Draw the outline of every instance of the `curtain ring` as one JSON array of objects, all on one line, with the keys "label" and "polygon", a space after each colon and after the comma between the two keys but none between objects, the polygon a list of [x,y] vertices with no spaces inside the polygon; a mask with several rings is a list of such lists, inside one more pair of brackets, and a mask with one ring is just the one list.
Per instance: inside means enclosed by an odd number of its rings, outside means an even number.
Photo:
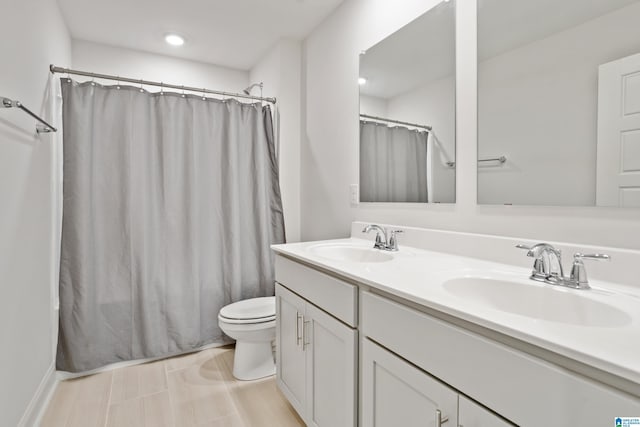
[{"label": "curtain ring", "polygon": [[184,85],[182,85],[182,92],[181,97],[184,98],[186,97],[185,92]]},{"label": "curtain ring", "polygon": [[202,100],[206,100],[206,98],[205,94],[206,88],[203,88],[202,96]]},{"label": "curtain ring", "polygon": [[163,84],[162,80],[161,82],[161,86],[160,84],[161,88],[160,95],[164,95]]},{"label": "curtain ring", "polygon": [[95,73],[91,73],[92,78],[91,82],[91,86],[95,86]]},{"label": "curtain ring", "polygon": [[143,85],[143,79],[140,79],[140,88],[139,90],[141,93],[144,92]]},{"label": "curtain ring", "polygon": [[120,84],[120,79],[118,74],[117,78],[117,82],[116,89],[119,90],[121,89]]}]

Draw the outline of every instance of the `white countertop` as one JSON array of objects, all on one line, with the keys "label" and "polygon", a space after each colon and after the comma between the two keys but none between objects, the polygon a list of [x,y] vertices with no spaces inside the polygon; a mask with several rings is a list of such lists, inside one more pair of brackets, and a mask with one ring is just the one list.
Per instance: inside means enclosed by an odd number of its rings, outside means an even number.
[{"label": "white countertop", "polygon": [[[393,260],[379,263],[366,263],[337,260],[317,255],[313,249],[319,245],[341,245],[371,248],[372,244],[367,240],[351,238],[345,239],[277,245],[271,246],[275,252],[304,262],[413,302],[534,345],[635,383],[640,385],[640,292],[637,287],[592,280],[590,290],[578,290],[540,283],[529,280],[530,269],[467,257],[402,246],[398,252],[384,252],[393,255]],[[576,302],[569,296],[571,303],[566,309],[584,311],[587,318],[591,315],[588,310],[597,309],[597,305],[580,303],[596,301],[617,308],[623,318],[629,318],[624,322],[613,322],[607,327],[584,326],[574,321],[570,323],[529,317],[502,310],[474,300],[461,297],[447,290],[445,283],[449,280],[461,277],[475,277],[496,279],[524,286],[545,287],[550,291],[550,304],[554,303],[553,292],[577,294]],[[557,298],[564,303],[568,298]]]}]

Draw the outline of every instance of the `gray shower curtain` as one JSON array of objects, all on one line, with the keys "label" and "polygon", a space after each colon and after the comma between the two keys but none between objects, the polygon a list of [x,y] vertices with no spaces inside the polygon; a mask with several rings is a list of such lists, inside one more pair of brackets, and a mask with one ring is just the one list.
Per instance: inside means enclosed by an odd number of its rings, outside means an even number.
[{"label": "gray shower curtain", "polygon": [[427,160],[428,132],[411,130],[405,127],[389,127],[385,124],[365,121],[360,121],[360,201],[365,202],[416,202],[424,203],[428,202],[427,173]]},{"label": "gray shower curtain", "polygon": [[226,340],[218,326],[217,313],[222,306],[241,299],[274,294],[274,274],[270,244],[284,242],[284,228],[270,108],[255,104],[243,104],[233,100],[224,101],[167,93],[149,93],[138,88],[107,86],[62,79],[64,136],[63,218],[60,279],[60,327],[57,369],[74,372],[87,371],[113,362],[170,355]]}]

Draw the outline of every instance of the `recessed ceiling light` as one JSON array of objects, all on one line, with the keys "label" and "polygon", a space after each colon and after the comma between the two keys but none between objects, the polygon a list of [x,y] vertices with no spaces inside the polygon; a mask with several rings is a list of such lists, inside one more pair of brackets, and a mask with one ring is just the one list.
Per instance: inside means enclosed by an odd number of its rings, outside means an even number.
[{"label": "recessed ceiling light", "polygon": [[169,34],[165,35],[165,41],[169,44],[173,46],[181,46],[185,43],[185,39],[181,36],[177,34]]},{"label": "recessed ceiling light", "polygon": [[359,85],[363,85],[367,83],[367,79],[363,77],[359,77],[358,79],[358,83]]}]

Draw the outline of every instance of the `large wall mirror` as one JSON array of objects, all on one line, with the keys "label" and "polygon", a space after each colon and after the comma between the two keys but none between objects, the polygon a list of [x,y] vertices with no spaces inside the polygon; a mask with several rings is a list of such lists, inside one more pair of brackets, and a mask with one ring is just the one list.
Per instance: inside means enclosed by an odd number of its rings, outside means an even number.
[{"label": "large wall mirror", "polygon": [[640,0],[479,0],[478,19],[478,90],[479,96],[478,203],[485,204],[640,207]]},{"label": "large wall mirror", "polygon": [[360,58],[360,202],[455,203],[455,0],[443,2],[363,53]]}]

